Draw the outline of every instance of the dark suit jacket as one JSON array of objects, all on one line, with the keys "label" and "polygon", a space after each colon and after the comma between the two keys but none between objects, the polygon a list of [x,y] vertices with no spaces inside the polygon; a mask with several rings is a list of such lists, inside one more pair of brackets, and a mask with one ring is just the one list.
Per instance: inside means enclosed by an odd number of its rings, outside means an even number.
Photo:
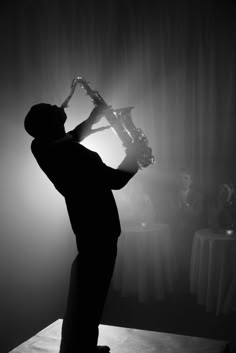
[{"label": "dark suit jacket", "polygon": [[118,212],[112,191],[112,189],[119,189],[125,186],[138,169],[136,160],[132,157],[127,156],[116,170],[104,164],[102,160],[98,154],[86,148],[82,145],[76,142],[72,138],[64,142],[56,143],[42,141],[34,139],[31,146],[32,151],[40,167],[44,171],[55,187],[65,198],[66,203],[72,227],[78,241],[80,237],[87,241],[91,241],[97,237],[101,238],[114,237],[119,237],[121,230]]},{"label": "dark suit jacket", "polygon": [[172,205],[170,205],[170,219],[173,224],[177,227],[186,227],[195,230],[204,227],[206,224],[206,216],[205,201],[202,193],[194,189],[190,189],[186,200],[187,204],[184,204],[181,199],[180,193],[177,189],[173,194],[171,200]]}]

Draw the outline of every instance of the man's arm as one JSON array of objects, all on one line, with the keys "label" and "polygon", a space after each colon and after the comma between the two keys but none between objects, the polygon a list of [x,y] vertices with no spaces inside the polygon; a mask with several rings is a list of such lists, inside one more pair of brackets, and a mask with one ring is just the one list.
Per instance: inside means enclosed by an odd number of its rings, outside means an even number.
[{"label": "man's arm", "polygon": [[138,172],[139,168],[137,161],[138,157],[140,153],[140,148],[138,144],[133,143],[133,144],[129,146],[126,150],[126,156],[118,167],[117,169],[112,168],[108,166],[106,166],[103,162],[102,168],[102,172],[104,179],[109,187],[114,190],[117,190],[123,188],[136,173]]},{"label": "man's arm", "polygon": [[[132,177],[136,174],[139,169],[138,163],[137,162],[138,158],[142,152],[142,146],[139,144],[133,143],[128,147],[126,149],[126,156],[117,169],[108,166],[101,161],[100,170],[103,176],[104,180],[111,189],[120,189],[124,187]],[[68,133],[72,136],[74,141],[80,142],[84,139],[91,134],[111,127],[107,126],[95,129],[92,129],[92,126],[97,123],[110,107],[100,107],[96,106],[92,111],[88,119],[84,121],[80,124],[73,130]]]},{"label": "man's arm", "polygon": [[89,117],[84,121],[78,125],[72,130],[68,132],[73,138],[73,140],[77,142],[81,142],[88,136],[96,132],[102,131],[106,129],[110,128],[110,126],[106,126],[94,129],[92,129],[92,126],[98,122],[105,113],[105,110],[110,108],[104,107],[96,106],[92,111]]}]

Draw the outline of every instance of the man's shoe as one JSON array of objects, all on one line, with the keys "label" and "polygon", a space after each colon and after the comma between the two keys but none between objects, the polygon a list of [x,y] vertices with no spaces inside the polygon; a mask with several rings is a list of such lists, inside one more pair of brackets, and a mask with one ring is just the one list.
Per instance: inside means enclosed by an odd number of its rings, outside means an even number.
[{"label": "man's shoe", "polygon": [[110,351],[110,347],[108,346],[97,346],[96,349],[95,353],[109,353]]},{"label": "man's shoe", "polygon": [[[100,345],[96,347],[95,350],[89,350],[86,352],[93,353],[110,353],[110,347],[108,346],[100,346]],[[60,350],[60,352],[58,353],[71,352],[71,350]]]}]

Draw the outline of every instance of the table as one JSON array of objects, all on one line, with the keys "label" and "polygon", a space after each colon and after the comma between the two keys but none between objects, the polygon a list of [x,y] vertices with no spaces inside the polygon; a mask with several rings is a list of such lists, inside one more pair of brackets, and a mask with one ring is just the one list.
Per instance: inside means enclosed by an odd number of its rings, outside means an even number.
[{"label": "table", "polygon": [[175,265],[173,244],[171,240],[170,227],[166,224],[157,224],[135,223],[137,224],[127,225],[123,228],[118,244],[118,252],[116,264],[112,282],[112,288],[120,292],[121,296],[126,297],[133,297],[141,302],[145,302],[150,299],[159,300],[163,300],[166,293],[173,291],[175,276]]},{"label": "table", "polygon": [[194,235],[191,258],[190,281],[190,289],[191,293],[196,295],[198,304],[205,306],[208,312],[215,312],[216,315],[223,314],[228,314],[234,310],[236,310],[236,235],[228,235],[223,231],[219,231],[215,232],[210,229],[200,229]]}]

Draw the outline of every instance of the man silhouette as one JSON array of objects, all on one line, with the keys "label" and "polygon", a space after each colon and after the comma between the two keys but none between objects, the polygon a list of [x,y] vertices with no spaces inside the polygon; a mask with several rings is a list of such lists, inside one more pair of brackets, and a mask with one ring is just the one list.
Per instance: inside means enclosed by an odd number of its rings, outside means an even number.
[{"label": "man silhouette", "polygon": [[109,346],[98,346],[98,328],[101,318],[114,267],[117,251],[117,241],[121,231],[119,217],[115,201],[111,189],[119,189],[125,186],[138,170],[137,158],[139,153],[138,148],[134,143],[126,150],[126,156],[118,168],[114,169],[104,164],[98,154],[84,147],[79,142],[92,133],[107,128],[92,129],[93,125],[101,118],[102,108],[97,107],[93,109],[89,117],[70,132],[66,133],[64,125],[67,118],[63,108],[44,103],[33,106],[25,117],[24,128],[34,139],[31,145],[31,150],[39,165],[60,193],[64,196],[72,228],[76,238],[78,254],[72,265],[67,305],[63,321],[60,353],[75,353],[84,352],[88,353],[109,352]]}]

